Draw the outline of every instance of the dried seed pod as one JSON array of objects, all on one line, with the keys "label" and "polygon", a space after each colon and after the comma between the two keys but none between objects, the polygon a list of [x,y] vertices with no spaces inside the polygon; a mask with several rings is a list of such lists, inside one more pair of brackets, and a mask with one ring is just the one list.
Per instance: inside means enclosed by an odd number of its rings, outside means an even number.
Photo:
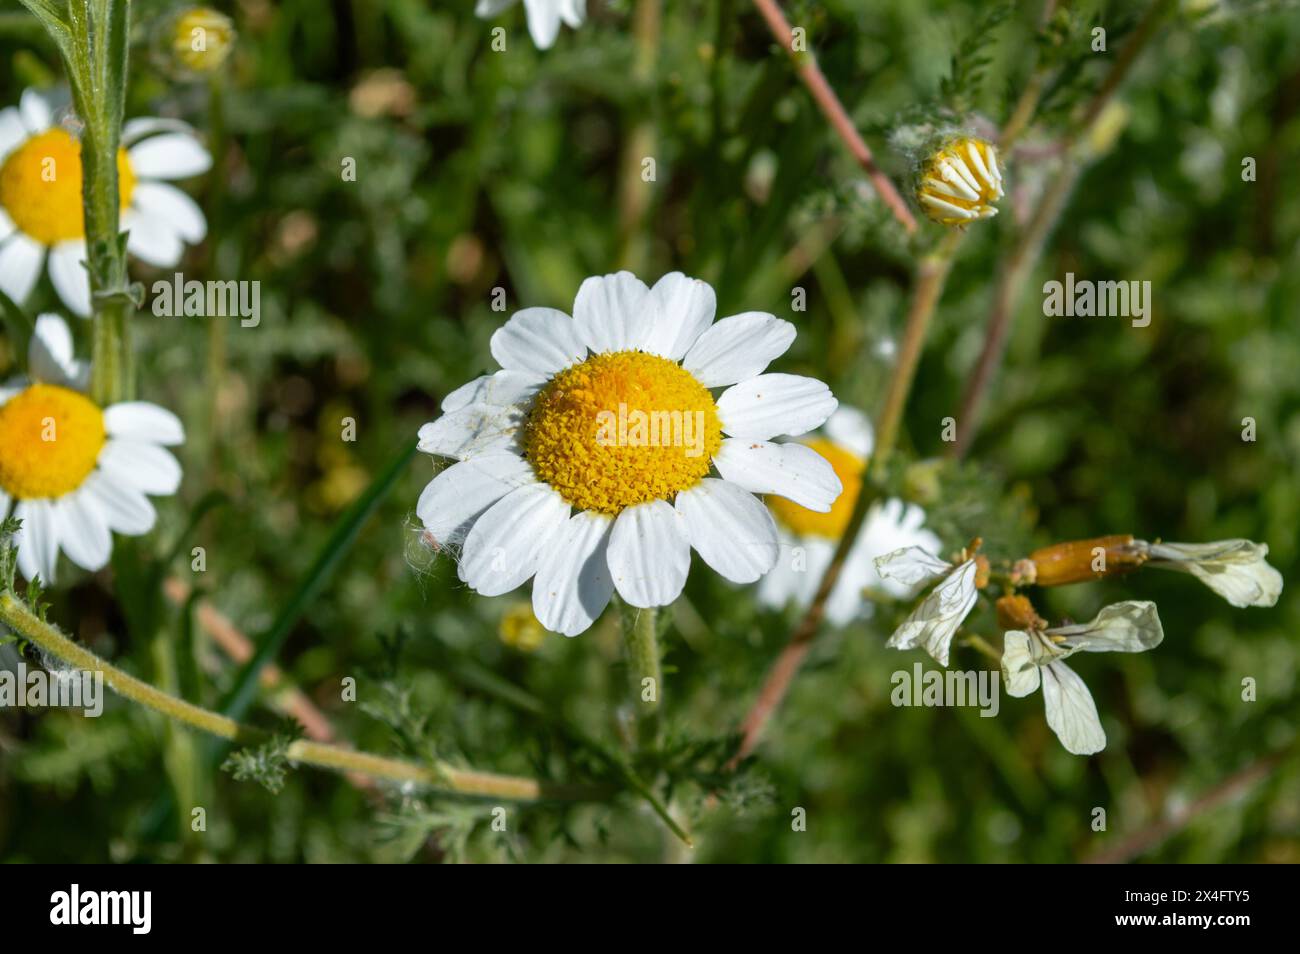
[{"label": "dried seed pod", "polygon": [[1036,583],[1040,586],[1053,586],[1098,579],[1128,572],[1142,565],[1148,557],[1132,546],[1134,539],[1131,535],[1111,535],[1083,540],[1064,542],[1036,550],[1029,557],[1036,567]]}]

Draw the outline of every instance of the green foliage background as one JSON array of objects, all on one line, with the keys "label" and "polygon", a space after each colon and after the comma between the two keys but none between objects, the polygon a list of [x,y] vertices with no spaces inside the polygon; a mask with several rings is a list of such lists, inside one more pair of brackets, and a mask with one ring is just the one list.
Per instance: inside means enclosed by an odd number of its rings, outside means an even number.
[{"label": "green foliage background", "polygon": [[[569,306],[581,279],[631,262],[647,280],[676,268],[715,284],[721,314],[764,309],[796,321],[800,335],[779,369],[826,378],[842,402],[876,410],[919,253],[941,233],[929,223],[910,241],[877,201],[747,1],[670,0],[651,75],[637,73],[632,2],[591,2],[592,21],[542,53],[531,46],[519,6],[489,23],[473,18],[473,0],[246,0],[226,6],[241,35],[219,90],[170,78],[150,56],[150,29],[168,8],[140,0],[128,115],[180,115],[204,131],[223,162],[190,188],[210,216],[210,238],[183,262],[185,277],[260,280],[262,323],[137,317],[141,396],[173,408],[186,420],[185,483],[148,539],[117,542],[113,570],[55,592],[49,617],[109,659],[212,707],[230,690],[235,670],[182,610],[158,600],[151,572],[158,557],[253,637],[268,630],[348,507],[407,444],[448,391],[490,367],[491,289],[503,286],[511,306]],[[666,632],[666,749],[652,761],[698,846],[687,853],[631,794],[593,805],[512,807],[506,833],[491,830],[492,806],[392,790],[372,799],[339,775],[292,770],[278,794],[213,769],[210,744],[114,698],[97,721],[58,712],[0,712],[0,859],[11,861],[699,860],[704,861],[1073,861],[1150,826],[1256,759],[1296,747],[1299,596],[1289,585],[1275,609],[1235,610],[1185,575],[1153,573],[1049,593],[1044,608],[1081,619],[1115,598],[1157,600],[1167,639],[1154,653],[1079,660],[1111,741],[1095,759],[1067,755],[1044,724],[1041,698],[1003,699],[1001,715],[890,706],[890,673],[922,660],[882,645],[903,607],[882,606],[871,621],[823,635],[755,760],[732,781],[719,774],[735,728],[796,617],[764,611],[697,562]],[[1300,17],[1292,4],[1195,2],[1179,5],[1133,71],[1113,143],[1083,177],[1030,280],[970,463],[920,483],[900,465],[895,489],[921,498],[949,548],[980,534],[1001,558],[1056,540],[1117,532],[1189,542],[1241,536],[1269,543],[1272,563],[1293,581],[1300,523]],[[435,465],[422,455],[405,467],[332,578],[292,627],[277,662],[359,748],[570,780],[605,779],[588,736],[621,748],[630,706],[614,608],[587,634],[524,653],[501,642],[497,621],[525,595],[480,599],[458,582],[451,556],[419,547],[412,510]],[[1040,2],[1007,5],[1001,18],[979,0],[833,0],[785,4],[883,165],[901,182],[915,157],[888,148],[901,127],[937,122],[990,131],[1005,119],[1039,54],[1060,66],[1040,117],[1007,163],[1012,190],[996,219],[971,229],[944,294],[907,413],[904,462],[934,457],[981,342],[999,262],[1053,167],[1053,150],[1112,62],[1144,4],[1070,2],[1039,40]],[[1140,857],[1168,861],[1300,861],[1300,773],[1290,755],[1263,781]],[[1117,319],[1044,319],[1038,288],[1063,274],[1153,282],[1154,318],[1146,330]],[[0,19],[0,103],[59,77],[54,50],[16,5]],[[623,149],[647,135],[658,167],[641,224],[622,211]],[[484,687],[485,672],[525,691],[535,708],[512,706]],[[206,807],[208,831],[190,833],[188,805]],[[1092,26],[1108,28],[1108,53],[1090,51]],[[357,679],[359,704],[340,701],[340,679]],[[30,310],[58,306],[44,278]],[[190,572],[191,547],[206,549],[207,572]],[[1241,702],[1242,678],[1258,680],[1258,701]],[[808,311],[791,312],[793,287],[807,289]],[[1258,181],[1242,181],[1242,158],[1257,159]],[[507,51],[490,50],[495,26],[507,29]],[[807,809],[807,831],[791,831],[793,808]],[[1093,808],[1107,809],[1107,832],[1092,831]],[[1242,442],[1242,418],[1257,421],[1258,440]],[[345,417],[356,419],[357,441],[339,440]],[[356,159],[356,182],[340,176],[343,157]],[[260,704],[250,718],[272,726],[276,715]],[[966,648],[953,665],[988,665]],[[995,636],[987,611],[971,629]],[[165,276],[131,265],[145,284]]]}]

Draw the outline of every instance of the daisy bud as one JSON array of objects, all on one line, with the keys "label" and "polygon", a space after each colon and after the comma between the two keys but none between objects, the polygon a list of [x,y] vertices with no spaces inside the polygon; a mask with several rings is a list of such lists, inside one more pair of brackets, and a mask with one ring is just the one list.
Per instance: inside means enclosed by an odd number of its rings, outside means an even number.
[{"label": "daisy bud", "polygon": [[1003,181],[995,147],[985,140],[968,137],[959,137],[947,141],[924,162],[916,191],[916,198],[921,208],[930,219],[943,225],[963,227],[975,220],[992,217],[998,213],[994,203],[1004,196]]},{"label": "daisy bud", "polygon": [[207,7],[190,7],[182,9],[162,21],[159,46],[165,61],[174,71],[183,74],[209,74],[219,69],[233,50],[236,34],[231,19],[218,11]]},{"label": "daisy bud", "polygon": [[1028,558],[1035,566],[1036,583],[1040,586],[1054,586],[1094,580],[1127,572],[1143,564],[1147,557],[1131,548],[1134,541],[1132,535],[1111,535],[1090,539],[1064,542],[1033,551]]},{"label": "daisy bud", "polygon": [[1275,605],[1283,587],[1282,575],[1267,563],[1268,545],[1242,539],[1232,539],[1201,544],[1133,542],[1132,549],[1152,566],[1190,573],[1235,607],[1270,607]]}]

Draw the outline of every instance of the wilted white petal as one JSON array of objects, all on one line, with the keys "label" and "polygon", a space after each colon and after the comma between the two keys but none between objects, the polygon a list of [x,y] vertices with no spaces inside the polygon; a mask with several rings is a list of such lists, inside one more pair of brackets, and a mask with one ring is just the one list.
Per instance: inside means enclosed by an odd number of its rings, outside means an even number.
[{"label": "wilted white petal", "polygon": [[1063,662],[1054,661],[1042,670],[1042,684],[1047,722],[1067,751],[1077,755],[1091,755],[1104,749],[1106,740],[1093,697],[1081,678]]},{"label": "wilted white petal", "polygon": [[1255,606],[1270,607],[1276,604],[1283,587],[1282,575],[1266,562],[1268,546],[1242,538],[1201,544],[1167,543],[1145,544],[1152,565],[1191,573],[1233,606],[1242,607]]},{"label": "wilted white petal", "polygon": [[1163,631],[1155,603],[1148,601],[1123,601],[1103,608],[1092,622],[1051,628],[1047,631],[1050,635],[1066,637],[1066,645],[1074,650],[1093,652],[1139,652],[1154,648],[1163,640]]},{"label": "wilted white petal", "polygon": [[874,562],[878,572],[882,579],[895,581],[907,587],[921,586],[945,576],[953,569],[953,565],[932,555],[920,547],[908,546],[891,552],[876,558]]},{"label": "wilted white petal", "polygon": [[1018,698],[1026,696],[1037,690],[1040,684],[1039,662],[1032,648],[1036,641],[1034,636],[1026,632],[1013,630],[1004,633],[1004,647],[1001,665],[1004,682],[1008,694]]},{"label": "wilted white petal", "polygon": [[893,648],[908,649],[921,646],[940,664],[947,666],[952,638],[977,601],[977,591],[975,586],[976,564],[973,558],[960,565],[930,593],[891,637],[887,645]]}]

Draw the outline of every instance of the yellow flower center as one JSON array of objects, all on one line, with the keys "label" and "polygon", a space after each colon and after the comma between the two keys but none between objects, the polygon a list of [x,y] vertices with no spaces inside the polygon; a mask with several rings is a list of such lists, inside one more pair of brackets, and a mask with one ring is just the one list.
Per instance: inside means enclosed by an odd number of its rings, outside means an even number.
[{"label": "yellow flower center", "polygon": [[816,536],[837,540],[843,535],[860,491],[865,462],[854,454],[824,438],[815,438],[804,442],[829,462],[843,485],[843,491],[833,504],[829,512],[821,513],[810,510],[782,497],[770,496],[767,503],[779,521],[796,535]]},{"label": "yellow flower center", "polygon": [[528,422],[525,444],[526,455],[537,477],[554,487],[572,506],[614,515],[635,504],[672,497],[706,477],[721,442],[721,426],[713,396],[691,374],[672,361],[645,352],[623,351],[596,355],[557,374],[538,395]]},{"label": "yellow flower center", "polygon": [[17,499],[56,498],[77,489],[94,469],[105,440],[104,417],[98,406],[78,392],[52,385],[36,384],[19,393],[0,408],[0,488]]},{"label": "yellow flower center", "polygon": [[[0,202],[20,231],[44,245],[53,245],[60,242],[85,237],[82,191],[81,143],[64,129],[52,128],[29,139],[11,153],[0,168]],[[136,181],[125,150],[118,150],[119,191],[122,210],[128,207]]]}]

